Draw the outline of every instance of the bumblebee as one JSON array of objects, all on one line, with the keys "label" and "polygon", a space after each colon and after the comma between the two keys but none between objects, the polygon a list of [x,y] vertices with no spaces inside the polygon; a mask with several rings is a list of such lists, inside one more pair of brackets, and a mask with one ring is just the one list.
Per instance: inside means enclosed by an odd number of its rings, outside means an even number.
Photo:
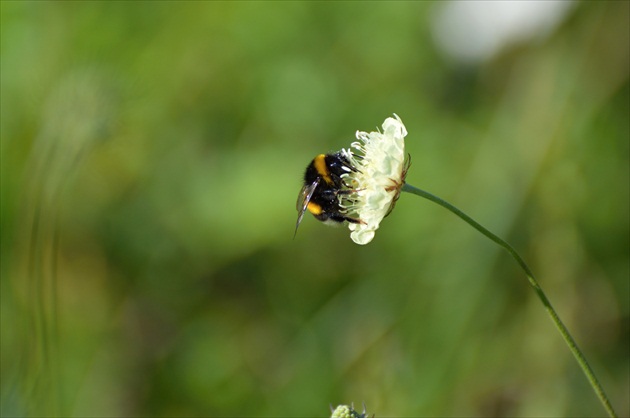
[{"label": "bumblebee", "polygon": [[359,219],[347,216],[345,211],[340,204],[340,195],[349,194],[355,192],[344,181],[341,176],[357,170],[350,163],[346,157],[339,152],[332,154],[321,154],[315,157],[307,167],[303,177],[304,184],[298,196],[297,205],[298,216],[295,234],[307,210],[322,222],[334,224],[346,222],[355,223],[364,223]]}]

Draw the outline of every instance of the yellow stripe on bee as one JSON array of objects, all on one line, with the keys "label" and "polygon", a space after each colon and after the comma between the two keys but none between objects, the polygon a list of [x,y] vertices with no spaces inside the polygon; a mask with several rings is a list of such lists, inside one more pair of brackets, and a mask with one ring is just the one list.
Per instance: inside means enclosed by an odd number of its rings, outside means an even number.
[{"label": "yellow stripe on bee", "polygon": [[318,215],[322,213],[322,209],[321,206],[313,202],[309,202],[307,206],[308,211],[314,215]]},{"label": "yellow stripe on bee", "polygon": [[332,179],[330,176],[326,163],[325,159],[326,155],[325,154],[321,154],[316,157],[313,161],[315,168],[320,176],[324,179],[327,184],[332,184]]}]

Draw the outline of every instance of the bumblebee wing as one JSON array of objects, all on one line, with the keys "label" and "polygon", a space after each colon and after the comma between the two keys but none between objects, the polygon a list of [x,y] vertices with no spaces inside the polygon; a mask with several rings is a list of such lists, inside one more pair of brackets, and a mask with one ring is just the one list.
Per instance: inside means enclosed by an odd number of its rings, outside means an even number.
[{"label": "bumblebee wing", "polygon": [[299,226],[307,209],[309,203],[319,183],[319,179],[310,184],[304,185],[299,194],[296,206],[298,213],[298,217],[295,230],[294,239],[296,234]]}]

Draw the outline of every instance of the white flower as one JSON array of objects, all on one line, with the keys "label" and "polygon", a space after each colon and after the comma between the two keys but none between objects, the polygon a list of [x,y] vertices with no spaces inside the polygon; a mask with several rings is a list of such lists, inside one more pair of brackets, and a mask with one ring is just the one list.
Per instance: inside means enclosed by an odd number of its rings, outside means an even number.
[{"label": "white flower", "polygon": [[365,404],[364,406],[364,410],[362,414],[360,414],[354,410],[354,405],[350,406],[346,405],[340,405],[333,410],[331,404],[331,414],[332,412],[331,418],[366,418],[367,414],[365,410]]},{"label": "white flower", "polygon": [[365,132],[357,131],[356,136],[359,141],[352,143],[351,148],[342,150],[343,154],[356,170],[344,175],[346,181],[354,192],[342,201],[342,205],[350,212],[355,213],[362,223],[350,223],[351,238],[356,244],[365,245],[371,241],[383,218],[391,212],[403,186],[408,167],[404,146],[404,138],[407,134],[407,130],[399,117],[394,113],[394,118],[390,117],[385,120],[382,126],[383,132]]}]

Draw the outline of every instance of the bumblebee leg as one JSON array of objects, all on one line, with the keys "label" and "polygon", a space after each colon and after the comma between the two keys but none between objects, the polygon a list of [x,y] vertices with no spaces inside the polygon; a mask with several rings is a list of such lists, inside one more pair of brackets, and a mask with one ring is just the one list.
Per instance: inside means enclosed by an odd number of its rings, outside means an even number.
[{"label": "bumblebee leg", "polygon": [[358,218],[344,217],[346,221],[347,221],[351,223],[360,224],[364,224],[366,223],[362,220]]},{"label": "bumblebee leg", "polygon": [[328,219],[330,219],[337,222],[342,222],[346,221],[350,223],[361,224],[365,224],[365,222],[358,218],[349,217],[339,213],[334,213],[336,214],[328,214]]}]

